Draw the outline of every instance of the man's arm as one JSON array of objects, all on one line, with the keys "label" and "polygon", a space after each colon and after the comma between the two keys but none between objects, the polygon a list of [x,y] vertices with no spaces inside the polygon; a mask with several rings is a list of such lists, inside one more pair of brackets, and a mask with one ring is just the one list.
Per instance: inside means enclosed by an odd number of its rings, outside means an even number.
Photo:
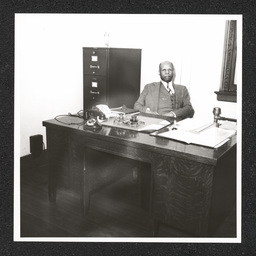
[{"label": "man's arm", "polygon": [[184,118],[191,117],[189,118],[193,117],[194,113],[194,110],[190,101],[190,96],[188,91],[186,87],[184,87],[182,91],[182,96],[181,94],[182,100],[182,104],[181,108],[178,109],[173,111],[175,113],[176,117],[180,117]]},{"label": "man's arm", "polygon": [[145,98],[147,97],[148,93],[148,87],[147,84],[144,88],[137,101],[135,102],[134,107],[135,110],[139,110],[141,112],[146,112],[146,111],[148,107],[146,106],[145,105]]}]

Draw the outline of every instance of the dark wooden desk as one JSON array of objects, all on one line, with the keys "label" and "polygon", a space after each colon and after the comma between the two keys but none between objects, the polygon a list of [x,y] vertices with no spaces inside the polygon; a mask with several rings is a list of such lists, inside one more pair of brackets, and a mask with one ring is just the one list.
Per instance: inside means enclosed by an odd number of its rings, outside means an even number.
[{"label": "dark wooden desk", "polygon": [[[197,236],[210,236],[214,229],[228,213],[236,200],[236,136],[232,137],[228,142],[216,149],[187,144],[162,138],[155,137],[144,133],[117,128],[105,127],[97,131],[86,130],[83,125],[72,124],[68,125],[60,123],[55,120],[49,120],[42,123],[46,127],[47,141],[47,149],[49,157],[49,196],[51,201],[56,200],[56,192],[59,184],[68,184],[69,189],[76,190],[81,196],[82,208],[84,215],[88,211],[90,176],[86,165],[87,149],[92,149],[135,160],[146,163],[151,167],[148,171],[150,177],[149,196],[149,210],[154,220],[186,231]],[[82,122],[79,118],[64,117],[61,121],[72,123]]]}]

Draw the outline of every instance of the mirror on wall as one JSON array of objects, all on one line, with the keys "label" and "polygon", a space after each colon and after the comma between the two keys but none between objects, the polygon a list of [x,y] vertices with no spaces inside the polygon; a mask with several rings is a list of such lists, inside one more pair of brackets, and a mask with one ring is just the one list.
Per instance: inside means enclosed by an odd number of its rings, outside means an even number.
[{"label": "mirror on wall", "polygon": [[219,91],[216,91],[217,96],[217,100],[220,101],[236,102],[237,100],[237,87],[235,79],[236,66],[237,48],[237,21],[235,20],[227,20],[226,22],[226,26],[224,44],[224,45],[223,67],[222,72],[221,83]]}]

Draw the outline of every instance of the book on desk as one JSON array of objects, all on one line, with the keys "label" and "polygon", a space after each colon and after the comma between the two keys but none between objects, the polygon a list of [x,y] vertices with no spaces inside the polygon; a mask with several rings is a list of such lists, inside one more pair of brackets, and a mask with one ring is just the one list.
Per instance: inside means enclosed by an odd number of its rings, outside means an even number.
[{"label": "book on desk", "polygon": [[215,122],[207,121],[199,119],[192,118],[188,118],[179,122],[175,125],[175,129],[173,129],[173,126],[168,127],[168,131],[158,131],[151,133],[151,135],[179,141],[184,142],[188,144],[195,144],[212,148],[216,148],[222,145],[229,140],[232,136],[236,134],[236,125],[226,122],[222,124],[224,125],[217,128]]}]

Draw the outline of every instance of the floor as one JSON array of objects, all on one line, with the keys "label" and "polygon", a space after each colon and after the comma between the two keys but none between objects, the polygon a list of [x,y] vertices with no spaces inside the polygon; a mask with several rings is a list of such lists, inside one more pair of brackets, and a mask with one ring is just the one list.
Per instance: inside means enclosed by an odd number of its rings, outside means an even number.
[{"label": "floor", "polygon": [[[141,209],[139,197],[139,187],[133,171],[127,172],[128,175],[97,192],[92,195],[90,209],[85,219],[81,214],[79,198],[73,192],[66,190],[60,190],[57,199],[56,203],[50,203],[48,199],[47,186],[47,167],[46,154],[35,157],[29,157],[22,159],[21,164],[21,237],[152,237],[150,216],[147,211]],[[236,232],[235,207],[213,235],[213,237],[236,237]],[[192,237],[184,232],[165,225],[160,225],[158,230],[157,237]],[[121,168],[125,168],[124,164]]]}]

